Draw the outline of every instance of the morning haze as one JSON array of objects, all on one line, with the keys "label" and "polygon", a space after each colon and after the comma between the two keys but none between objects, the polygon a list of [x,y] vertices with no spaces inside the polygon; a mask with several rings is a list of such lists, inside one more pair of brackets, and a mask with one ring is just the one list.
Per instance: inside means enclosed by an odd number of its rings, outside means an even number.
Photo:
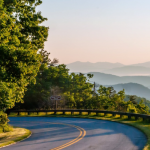
[{"label": "morning haze", "polygon": [[109,62],[114,63],[118,62],[126,65],[145,62],[149,61],[150,50],[150,42],[149,44],[150,36],[150,18],[149,20],[150,12],[150,1],[148,0],[140,1],[142,0],[112,0],[73,0],[49,0],[43,0],[43,4],[36,9],[42,11],[42,14],[48,18],[49,21],[42,23],[50,27],[48,40],[45,44],[45,49],[51,52],[51,58],[59,58],[60,63],[68,64],[77,61],[86,62],[88,61],[93,63],[98,62]]}]

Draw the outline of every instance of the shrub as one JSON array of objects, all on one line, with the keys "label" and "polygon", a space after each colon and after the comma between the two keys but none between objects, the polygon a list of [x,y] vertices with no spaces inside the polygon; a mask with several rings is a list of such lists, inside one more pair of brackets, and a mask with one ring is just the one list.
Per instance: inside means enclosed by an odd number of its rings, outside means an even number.
[{"label": "shrub", "polygon": [[8,124],[9,120],[6,113],[5,113],[1,111],[0,114],[0,132],[8,132],[13,130],[13,128],[9,125]]}]

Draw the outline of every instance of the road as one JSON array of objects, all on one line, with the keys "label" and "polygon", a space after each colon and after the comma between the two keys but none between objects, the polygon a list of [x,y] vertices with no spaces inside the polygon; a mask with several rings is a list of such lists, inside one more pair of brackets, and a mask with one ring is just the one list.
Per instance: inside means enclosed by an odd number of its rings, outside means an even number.
[{"label": "road", "polygon": [[50,117],[10,117],[10,124],[16,126],[26,128],[32,131],[31,137],[19,143],[1,149],[4,150],[61,150],[59,149],[68,150],[142,150],[147,141],[147,140],[144,134],[135,128],[122,124],[114,122],[109,121],[89,119],[73,118]]}]

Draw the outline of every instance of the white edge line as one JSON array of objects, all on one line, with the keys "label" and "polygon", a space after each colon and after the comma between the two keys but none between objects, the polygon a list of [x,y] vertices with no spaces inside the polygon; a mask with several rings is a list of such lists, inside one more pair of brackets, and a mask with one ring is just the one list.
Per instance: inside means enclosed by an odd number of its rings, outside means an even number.
[{"label": "white edge line", "polygon": [[32,134],[32,132],[30,130],[31,134],[29,136],[24,139],[21,140],[7,145],[0,147],[1,148],[8,147],[8,146],[16,144],[29,138]]}]

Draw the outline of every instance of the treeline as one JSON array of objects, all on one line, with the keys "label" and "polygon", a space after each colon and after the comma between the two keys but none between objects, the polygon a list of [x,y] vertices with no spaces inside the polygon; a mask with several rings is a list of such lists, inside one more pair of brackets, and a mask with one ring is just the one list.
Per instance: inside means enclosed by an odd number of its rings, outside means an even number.
[{"label": "treeline", "polygon": [[49,59],[49,53],[41,49],[40,53],[43,59],[40,69],[36,78],[36,84],[31,83],[27,88],[28,88],[23,99],[24,103],[17,103],[14,109],[55,109],[55,101],[50,100],[50,96],[55,95],[60,95],[63,99],[57,102],[58,108],[81,109],[96,109],[116,111],[139,113],[148,114],[148,107],[144,104],[142,100],[137,103],[134,96],[128,96],[129,101],[124,101],[128,98],[125,94],[124,90],[116,92],[113,87],[108,87],[100,86],[95,93],[93,89],[94,87],[93,83],[88,82],[90,81],[88,80],[94,76],[91,74],[85,75],[81,73],[77,74],[73,73],[69,73],[69,71],[64,64],[60,65],[57,65],[58,61],[56,59],[53,62]]},{"label": "treeline", "polygon": [[87,108],[87,104],[86,104],[88,99],[92,98],[93,93],[92,89],[93,85],[87,81],[93,76],[90,74],[88,74],[88,78],[86,77],[82,74],[69,73],[69,71],[64,64],[58,65],[57,64],[57,59],[54,59],[52,62],[49,58],[48,60],[49,53],[41,49],[40,53],[43,59],[42,63],[37,76],[36,79],[36,84],[32,83],[28,85],[27,90],[23,99],[24,103],[22,105],[21,103],[17,104],[15,108],[19,109],[48,109],[53,108],[53,102],[48,98],[52,95],[61,95],[63,100],[58,104],[60,107],[79,108]]},{"label": "treeline", "polygon": [[35,79],[38,71],[41,64],[41,56],[38,52],[39,50],[44,48],[44,43],[47,39],[48,35],[48,27],[42,26],[41,23],[48,19],[41,16],[41,12],[36,12],[36,7],[43,2],[40,0],[24,0],[26,1],[18,0],[0,0],[0,126],[5,127],[6,129],[8,121],[7,116],[4,112],[8,109],[13,108],[17,102],[23,102],[24,93],[27,89],[27,85],[30,83],[35,83],[36,81]]}]

